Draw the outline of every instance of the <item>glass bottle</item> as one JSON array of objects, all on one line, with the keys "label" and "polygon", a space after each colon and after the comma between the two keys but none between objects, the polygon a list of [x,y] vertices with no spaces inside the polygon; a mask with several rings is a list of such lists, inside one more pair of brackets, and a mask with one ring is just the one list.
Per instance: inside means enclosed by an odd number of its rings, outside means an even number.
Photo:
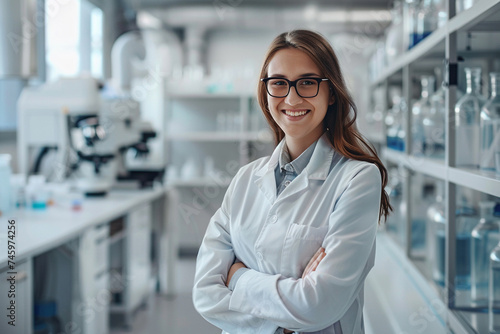
[{"label": "glass bottle", "polygon": [[[427,231],[426,229],[428,243],[427,248],[428,253],[427,258],[433,280],[440,285],[444,285],[445,259],[445,251],[443,241],[445,240],[446,226],[446,220],[444,212],[445,208],[444,203],[444,182],[438,181],[435,186],[435,201],[427,208]],[[443,248],[439,248],[442,244]]]},{"label": "glass bottle", "polygon": [[417,43],[423,40],[435,30],[438,28],[438,16],[439,12],[434,0],[422,0],[419,5],[416,16],[417,16],[417,37],[418,41]]},{"label": "glass bottle", "polygon": [[403,223],[403,219],[401,216],[400,207],[402,200],[402,184],[400,179],[398,176],[398,168],[391,168],[389,175],[390,175],[389,182],[386,188],[386,190],[389,196],[390,202],[394,210],[388,218],[387,223],[387,229],[392,232],[397,233],[400,227]]},{"label": "glass bottle", "polygon": [[456,0],[456,13],[459,13],[472,7],[476,0]]},{"label": "glass bottle", "polygon": [[387,147],[400,151],[404,151],[405,147],[405,143],[404,120],[405,106],[404,100],[401,96],[401,89],[398,87],[393,87],[390,92],[391,97],[392,105],[391,109],[389,110],[385,120],[387,128]]},{"label": "glass bottle", "polygon": [[481,143],[480,162],[480,168],[484,170],[494,171],[495,170],[500,173],[500,72],[490,73],[491,85],[491,96],[482,109],[480,115]]},{"label": "glass bottle", "polygon": [[425,130],[424,119],[430,115],[431,103],[430,97],[434,92],[435,78],[431,76],[421,76],[421,98],[412,105],[412,115],[413,119],[412,124],[412,139],[413,143],[412,154],[419,155],[426,153],[426,144],[427,140]]},{"label": "glass bottle", "polygon": [[458,197],[457,209],[455,218],[456,230],[456,272],[455,283],[457,289],[470,289],[471,263],[471,237],[472,231],[478,220],[477,212],[471,199],[471,195],[469,189],[462,189],[457,191]]},{"label": "glass bottle", "polygon": [[391,25],[387,28],[386,43],[386,55],[388,64],[392,63],[401,53],[405,50],[403,46],[403,7],[402,0],[395,0],[391,12],[392,21]]},{"label": "glass bottle", "polygon": [[445,105],[446,89],[438,68],[435,72],[438,78],[437,81],[441,83],[435,93],[430,97],[431,103],[430,113],[424,117],[423,124],[424,122],[424,131],[426,135],[426,151],[427,155],[433,158],[444,159],[445,147],[445,129],[446,109]]},{"label": "glass bottle", "polygon": [[500,333],[500,317],[498,313],[500,312],[500,242],[493,250],[490,255],[489,272],[489,303],[488,308],[489,312],[489,333]]},{"label": "glass bottle", "polygon": [[486,98],[483,97],[480,92],[481,68],[476,67],[474,68],[465,68],[467,84],[466,94],[459,99],[455,106],[456,149],[456,167],[479,168],[480,128],[480,113],[481,109],[486,102]]},{"label": "glass bottle", "polygon": [[418,21],[418,9],[420,0],[406,0],[406,4],[404,12],[405,24],[405,31],[408,38],[408,49],[413,48],[419,42],[417,25]]},{"label": "glass bottle", "polygon": [[411,247],[413,251],[425,251],[426,238],[426,210],[428,206],[424,194],[424,190],[425,186],[423,174],[416,174],[412,176],[411,191],[411,197],[412,203],[411,210]]},{"label": "glass bottle", "polygon": [[471,295],[474,306],[482,306],[486,307],[488,304],[488,296],[489,256],[495,246],[499,241],[499,224],[493,214],[496,202],[479,202],[481,219],[472,231],[471,264]]}]

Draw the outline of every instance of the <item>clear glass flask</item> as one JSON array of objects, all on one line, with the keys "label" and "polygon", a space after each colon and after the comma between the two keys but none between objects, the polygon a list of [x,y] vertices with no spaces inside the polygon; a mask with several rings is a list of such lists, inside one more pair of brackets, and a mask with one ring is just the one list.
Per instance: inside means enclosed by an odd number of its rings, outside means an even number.
[{"label": "clear glass flask", "polygon": [[[427,141],[424,123],[424,117],[428,122],[431,112],[431,100],[430,98],[434,92],[435,80],[434,76],[421,76],[421,98],[412,105],[412,118],[413,116],[412,125],[412,154],[417,155],[425,154],[427,149],[426,145]],[[431,133],[428,134],[430,137]]]},{"label": "clear glass flask", "polygon": [[408,36],[408,49],[410,49],[417,45],[419,41],[418,28],[417,23],[418,25],[418,9],[420,0],[405,0],[406,2],[404,10],[404,22],[406,35]]},{"label": "clear glass flask", "polygon": [[493,250],[490,255],[489,278],[489,303],[488,308],[489,312],[489,333],[491,334],[496,333],[494,334],[500,333],[500,266],[500,242]]},{"label": "clear glass flask", "polygon": [[480,132],[480,111],[486,102],[486,98],[480,92],[481,88],[480,84],[481,80],[481,68],[476,67],[472,68],[465,68],[467,84],[466,94],[459,99],[455,106],[456,151],[456,167],[479,168]]},{"label": "clear glass flask", "polygon": [[500,72],[490,73],[491,87],[491,98],[486,102],[481,111],[480,116],[481,142],[480,159],[480,169],[485,170],[492,171],[496,170],[500,174]]},{"label": "clear glass flask", "polygon": [[405,151],[405,143],[406,137],[404,129],[404,114],[406,111],[406,105],[401,95],[401,89],[398,87],[393,87],[390,91],[392,106],[388,111],[385,121],[387,128],[387,146],[392,149],[400,151]]},{"label": "clear glass flask", "polygon": [[488,303],[489,261],[489,256],[493,249],[499,241],[499,225],[496,217],[493,216],[495,204],[497,203],[488,201],[479,203],[480,209],[480,218],[479,222],[472,231],[471,260],[471,297],[474,306],[482,306],[487,307]]}]

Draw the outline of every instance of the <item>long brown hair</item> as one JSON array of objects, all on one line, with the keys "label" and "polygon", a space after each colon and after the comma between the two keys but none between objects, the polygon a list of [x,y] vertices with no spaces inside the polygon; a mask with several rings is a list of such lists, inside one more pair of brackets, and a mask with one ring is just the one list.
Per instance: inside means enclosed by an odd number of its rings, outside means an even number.
[{"label": "long brown hair", "polygon": [[[346,87],[336,55],[328,41],[320,34],[307,30],[295,30],[281,34],[274,39],[269,48],[262,67],[260,78],[267,77],[268,66],[274,55],[282,49],[293,48],[303,51],[314,61],[321,71],[324,77],[329,79],[330,91],[334,96],[335,102],[329,106],[323,122],[323,126],[329,140],[335,150],[345,157],[375,164],[379,169],[382,178],[381,197],[379,216],[379,223],[382,216],[386,219],[392,209],[385,188],[387,181],[387,170],[378,157],[375,150],[363,137],[356,128],[355,123],[357,115],[357,108]],[[267,101],[267,91],[263,82],[259,82],[258,91],[258,101],[274,134],[276,146],[284,138],[285,134],[271,116]]]}]

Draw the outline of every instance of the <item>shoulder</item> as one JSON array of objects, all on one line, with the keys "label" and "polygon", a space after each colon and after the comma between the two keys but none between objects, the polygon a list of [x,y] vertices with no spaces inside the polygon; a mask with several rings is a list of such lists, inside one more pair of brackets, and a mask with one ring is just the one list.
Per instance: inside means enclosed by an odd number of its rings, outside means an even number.
[{"label": "shoulder", "polygon": [[240,178],[253,176],[256,172],[260,171],[263,168],[267,168],[270,158],[270,156],[266,156],[257,159],[241,167],[238,171],[235,177],[235,179]]},{"label": "shoulder", "polygon": [[379,168],[374,164],[369,162],[363,161],[347,158],[342,156],[334,161],[332,163],[331,169],[329,177],[340,177],[344,182],[349,183],[356,181],[366,181],[381,185],[381,174]]}]

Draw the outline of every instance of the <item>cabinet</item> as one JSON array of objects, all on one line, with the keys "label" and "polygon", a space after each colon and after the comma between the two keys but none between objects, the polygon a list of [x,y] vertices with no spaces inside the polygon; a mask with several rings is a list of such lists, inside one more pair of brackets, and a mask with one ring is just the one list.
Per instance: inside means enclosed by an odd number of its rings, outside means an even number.
[{"label": "cabinet", "polygon": [[271,153],[273,148],[272,136],[267,128],[267,124],[254,97],[250,94],[222,93],[185,93],[171,91],[167,94],[165,136],[168,160],[166,177],[169,205],[172,209],[169,218],[170,227],[177,237],[174,249],[178,249],[181,254],[196,255],[210,218],[220,206],[227,187],[240,167],[257,158]]},{"label": "cabinet", "polygon": [[[488,72],[500,70],[498,61],[500,53],[500,0],[479,0],[470,8],[455,15],[455,0],[448,0],[447,5],[449,18],[444,25],[440,27],[414,47],[381,69],[372,72],[371,88],[375,92],[382,91],[385,96],[385,111],[392,106],[388,94],[391,86],[398,86],[401,90],[408,107],[405,111],[403,126],[405,137],[404,150],[395,150],[387,147],[387,139],[373,134],[368,136],[381,148],[382,156],[386,165],[399,167],[395,170],[402,183],[402,205],[398,206],[400,219],[393,234],[396,238],[409,259],[426,279],[426,283],[434,288],[434,295],[428,297],[430,301],[437,296],[447,305],[447,324],[454,333],[487,333],[488,316],[484,308],[476,307],[470,300],[470,289],[458,286],[457,279],[460,274],[460,261],[466,261],[461,256],[462,246],[449,240],[456,240],[459,232],[457,225],[457,193],[464,190],[470,192],[477,198],[499,201],[500,195],[500,174],[475,169],[456,167],[456,148],[457,134],[455,130],[455,105],[460,91],[465,91],[464,82],[464,67],[481,66],[483,71],[483,95],[489,96],[487,81]],[[416,79],[421,75],[432,74],[435,67],[444,67],[445,103],[445,153],[443,159],[432,159],[423,155],[412,154],[412,130],[415,120],[410,107],[418,97],[419,89]],[[426,250],[420,251],[414,244],[415,223],[414,219],[419,210],[412,185],[421,175],[432,178],[434,183],[442,183],[444,187],[444,214],[446,222],[444,237],[444,246],[443,263],[445,275],[443,285],[435,283],[427,264],[433,255]],[[382,123],[383,133],[387,130]],[[426,242],[430,243],[428,235]]]}]

